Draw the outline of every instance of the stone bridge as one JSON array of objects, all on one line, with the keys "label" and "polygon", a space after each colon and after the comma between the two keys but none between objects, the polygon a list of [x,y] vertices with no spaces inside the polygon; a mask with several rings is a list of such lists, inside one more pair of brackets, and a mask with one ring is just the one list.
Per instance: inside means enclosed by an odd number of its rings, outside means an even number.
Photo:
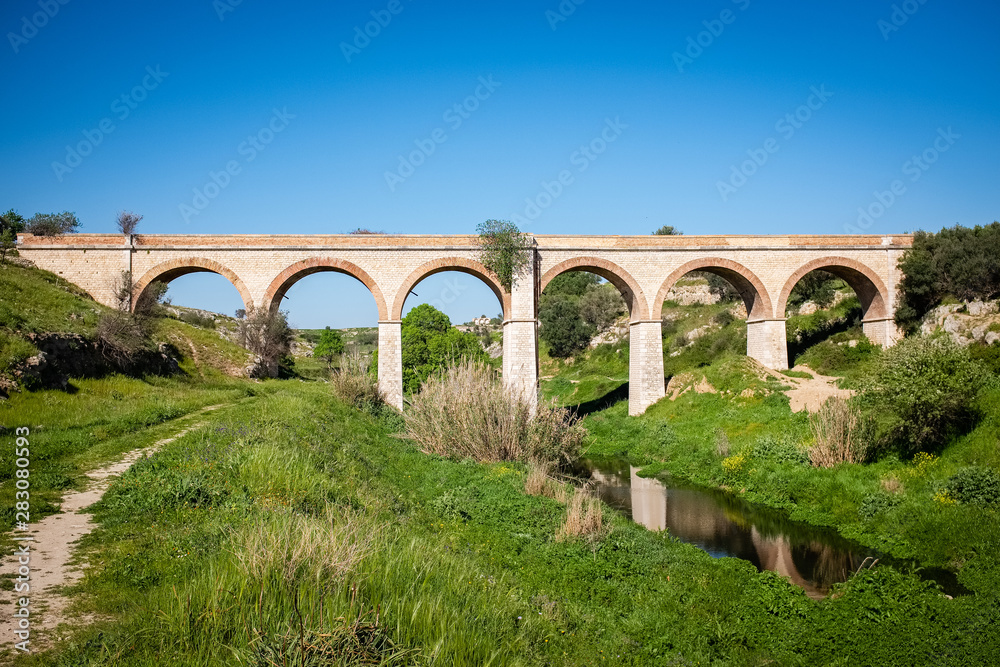
[{"label": "stone bridge", "polygon": [[214,272],[227,278],[237,288],[247,308],[278,308],[284,294],[303,276],[329,270],[351,275],[369,288],[379,312],[379,380],[391,403],[402,407],[401,319],[410,290],[425,277],[442,271],[461,271],[478,277],[492,289],[503,308],[503,376],[506,384],[535,400],[538,380],[537,335],[539,294],[554,277],[566,271],[590,271],[618,287],[630,309],[630,360],[629,413],[638,414],[665,395],[660,317],[664,299],[676,281],[692,270],[708,271],[726,279],[739,291],[747,308],[748,355],[771,369],[785,369],[788,365],[785,329],[785,307],[793,286],[808,272],[821,268],[842,278],[856,291],[863,309],[863,330],[872,342],[889,346],[899,337],[892,320],[899,278],[898,259],[911,244],[912,236],[837,235],[833,236],[589,236],[533,235],[530,265],[509,293],[477,259],[477,237],[417,235],[123,235],[76,234],[59,237],[40,237],[27,234],[19,236],[19,252],[39,266],[76,283],[101,303],[114,306],[113,284],[124,269],[133,272],[137,296],[154,281],[168,282],[189,272]]}]

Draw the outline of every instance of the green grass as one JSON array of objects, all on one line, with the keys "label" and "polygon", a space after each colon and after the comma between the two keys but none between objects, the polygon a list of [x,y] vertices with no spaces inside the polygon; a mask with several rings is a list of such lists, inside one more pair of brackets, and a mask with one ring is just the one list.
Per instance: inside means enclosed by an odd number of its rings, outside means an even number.
[{"label": "green grass", "polygon": [[[480,465],[428,456],[388,434],[396,427],[339,404],[320,384],[279,382],[280,390],[204,416],[208,424],[169,444],[119,478],[96,508],[99,528],[83,541],[88,573],[73,589],[77,611],[104,619],[77,631],[49,654],[19,659],[18,664],[153,665],[167,658],[188,665],[253,664],[260,654],[296,653],[301,631],[312,644],[320,634],[341,638],[368,622],[368,645],[387,655],[407,651],[395,664],[516,665],[717,665],[924,664],[946,651],[945,664],[990,664],[997,656],[996,637],[987,633],[1000,608],[995,593],[950,601],[916,578],[880,566],[838,587],[835,597],[816,603],[782,578],[735,559],[714,559],[696,548],[609,514],[612,531],[594,544],[554,539],[565,510],[555,500],[523,494],[525,469],[515,464]],[[288,545],[314,533],[326,544],[293,554]],[[346,543],[367,547],[349,558]]]}]

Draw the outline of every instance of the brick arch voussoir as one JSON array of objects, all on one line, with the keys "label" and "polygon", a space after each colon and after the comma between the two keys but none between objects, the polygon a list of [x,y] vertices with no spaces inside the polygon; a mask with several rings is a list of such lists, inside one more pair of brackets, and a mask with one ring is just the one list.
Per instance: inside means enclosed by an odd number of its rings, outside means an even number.
[{"label": "brick arch voussoir", "polygon": [[379,320],[386,320],[388,311],[383,294],[377,283],[368,273],[352,262],[335,258],[321,257],[315,257],[300,261],[288,267],[272,280],[265,293],[262,305],[272,311],[277,310],[284,295],[296,282],[308,275],[325,271],[329,271],[347,274],[362,282],[370,291],[376,303]]},{"label": "brick arch voussoir", "polygon": [[850,258],[834,256],[815,259],[798,268],[789,278],[782,289],[776,304],[776,317],[783,317],[792,291],[797,283],[809,272],[819,269],[825,270],[845,280],[858,295],[864,309],[863,318],[868,319],[876,319],[888,317],[887,305],[888,299],[888,291],[880,276],[872,268],[861,262]]},{"label": "brick arch voussoir", "polygon": [[612,283],[623,295],[628,303],[630,311],[630,320],[634,322],[648,319],[648,308],[645,295],[638,283],[630,273],[620,266],[610,261],[595,257],[576,257],[559,263],[545,272],[539,283],[539,294],[556,276],[571,270],[587,271],[598,275]]},{"label": "brick arch voussoir", "polygon": [[435,274],[447,271],[457,271],[472,275],[483,281],[495,294],[502,306],[504,319],[512,318],[511,301],[511,294],[500,283],[498,276],[481,263],[474,260],[458,257],[444,257],[425,263],[410,273],[403,282],[395,297],[391,310],[392,320],[402,320],[402,311],[407,297],[415,285],[425,278]]},{"label": "brick arch voussoir", "polygon": [[708,257],[689,261],[671,273],[663,283],[658,292],[654,306],[654,312],[657,320],[662,316],[662,306],[668,294],[678,280],[691,271],[702,270],[721,269],[738,275],[744,279],[754,293],[753,304],[748,304],[748,320],[765,319],[771,317],[773,312],[771,298],[761,279],[752,271],[743,265],[731,260],[712,257]]},{"label": "brick arch voussoir", "polygon": [[242,298],[245,309],[253,309],[254,303],[249,291],[244,283],[234,271],[216,261],[205,258],[180,258],[161,263],[150,269],[136,282],[133,291],[133,305],[139,302],[143,294],[150,284],[156,281],[168,282],[183,275],[199,272],[212,272],[223,276],[236,288]]}]

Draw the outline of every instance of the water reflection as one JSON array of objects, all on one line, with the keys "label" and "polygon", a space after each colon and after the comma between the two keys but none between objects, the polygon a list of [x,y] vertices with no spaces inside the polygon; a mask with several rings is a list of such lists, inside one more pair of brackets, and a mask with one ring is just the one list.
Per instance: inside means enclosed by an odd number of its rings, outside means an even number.
[{"label": "water reflection", "polygon": [[638,468],[616,461],[586,461],[601,500],[627,514],[635,521],[652,530],[666,530],[678,539],[696,545],[715,557],[732,556],[752,562],[759,570],[772,570],[788,578],[814,599],[825,597],[833,583],[843,582],[860,567],[865,558],[876,554],[830,533],[792,522],[778,515],[757,509],[736,499],[697,488],[667,487],[658,480],[638,477]]}]

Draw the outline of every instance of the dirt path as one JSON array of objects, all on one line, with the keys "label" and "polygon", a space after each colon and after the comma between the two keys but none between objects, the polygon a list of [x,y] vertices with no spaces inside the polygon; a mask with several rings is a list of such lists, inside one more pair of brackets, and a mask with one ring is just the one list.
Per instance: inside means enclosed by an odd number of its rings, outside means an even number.
[{"label": "dirt path", "polygon": [[[61,624],[69,621],[66,614],[70,600],[62,594],[61,588],[71,585],[82,577],[82,565],[70,565],[76,543],[95,528],[92,515],[83,510],[101,499],[114,477],[124,472],[138,459],[183,436],[204,423],[199,421],[186,427],[180,431],[147,447],[129,452],[120,461],[87,473],[88,482],[86,490],[69,492],[63,497],[59,512],[30,525],[30,587],[30,648],[33,653],[48,647],[56,638],[53,631]],[[15,639],[16,622],[13,616],[15,598],[26,594],[3,590],[0,594],[0,656],[21,639]],[[19,565],[17,556],[7,556],[2,565],[2,573],[17,573]],[[214,404],[189,414],[184,418],[191,418],[222,407]],[[17,532],[14,537],[25,537],[24,532]]]},{"label": "dirt path", "polygon": [[836,384],[839,378],[828,376],[823,376],[805,365],[798,365],[790,370],[806,373],[813,377],[808,379],[804,378],[789,377],[779,372],[759,366],[760,370],[792,387],[784,392],[789,397],[792,412],[798,412],[804,410],[815,412],[819,410],[827,399],[834,396],[844,398],[848,398],[853,395],[852,391],[839,388]]}]

